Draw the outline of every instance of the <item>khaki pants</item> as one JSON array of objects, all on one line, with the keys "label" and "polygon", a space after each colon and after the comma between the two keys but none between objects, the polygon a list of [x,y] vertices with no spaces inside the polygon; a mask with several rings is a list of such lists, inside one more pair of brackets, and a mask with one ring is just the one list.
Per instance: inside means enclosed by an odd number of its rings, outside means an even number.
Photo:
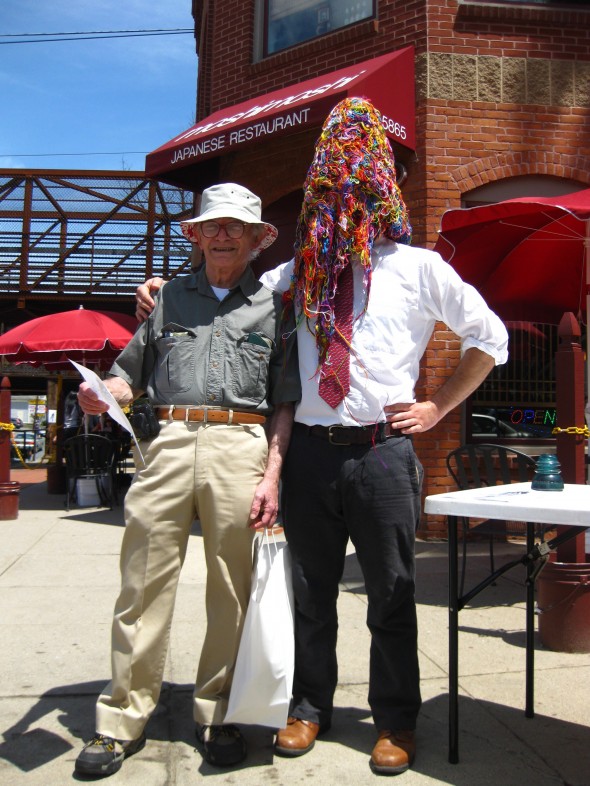
[{"label": "khaki pants", "polygon": [[200,723],[223,723],[244,616],[250,593],[253,530],[249,528],[249,513],[254,491],[263,474],[267,455],[267,442],[263,427],[180,422],[163,423],[159,437],[142,445],[147,467],[140,469],[127,494],[125,505],[126,528],[121,549],[122,588],[116,604],[112,632],[112,680],[97,701],[96,732],[122,740],[137,739],[157,704],[161,688],[178,581],[194,519],[201,519],[207,570],[206,603],[207,629],[198,667],[194,697],[194,719]]}]

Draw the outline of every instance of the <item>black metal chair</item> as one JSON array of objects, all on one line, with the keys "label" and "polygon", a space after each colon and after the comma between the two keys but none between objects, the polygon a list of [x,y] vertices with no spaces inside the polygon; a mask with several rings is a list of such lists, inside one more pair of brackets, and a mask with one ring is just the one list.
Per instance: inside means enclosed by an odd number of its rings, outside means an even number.
[{"label": "black metal chair", "polygon": [[66,509],[69,510],[71,500],[79,502],[80,491],[79,482],[86,482],[94,490],[101,505],[112,508],[117,501],[115,447],[109,438],[94,434],[81,434],[64,441],[64,452],[66,471]]},{"label": "black metal chair", "polygon": [[[450,452],[446,460],[447,467],[457,486],[461,490],[485,487],[516,482],[526,482],[532,480],[536,466],[535,460],[530,456],[518,450],[502,445],[487,443],[466,444]],[[462,519],[463,529],[463,542],[462,565],[459,594],[463,596],[467,555],[467,545],[468,533],[488,536],[491,573],[495,571],[494,560],[494,541],[499,535],[508,536],[526,536],[527,524],[522,522],[511,522],[489,519],[469,529],[468,519]]]}]

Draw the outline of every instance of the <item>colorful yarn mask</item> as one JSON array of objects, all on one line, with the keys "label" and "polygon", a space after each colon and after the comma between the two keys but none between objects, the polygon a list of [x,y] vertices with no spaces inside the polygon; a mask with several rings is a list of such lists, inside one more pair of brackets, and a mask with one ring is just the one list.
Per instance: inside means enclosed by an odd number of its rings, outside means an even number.
[{"label": "colorful yarn mask", "polygon": [[374,241],[380,234],[400,243],[410,243],[411,230],[406,209],[396,178],[393,154],[378,112],[367,99],[349,98],[336,105],[325,121],[304,186],[304,199],[296,231],[294,276],[289,294],[303,316],[316,318],[316,340],[320,364],[324,361],[334,332],[334,298],[340,272],[355,256],[364,269],[365,310],[369,299],[371,280],[371,252]]}]

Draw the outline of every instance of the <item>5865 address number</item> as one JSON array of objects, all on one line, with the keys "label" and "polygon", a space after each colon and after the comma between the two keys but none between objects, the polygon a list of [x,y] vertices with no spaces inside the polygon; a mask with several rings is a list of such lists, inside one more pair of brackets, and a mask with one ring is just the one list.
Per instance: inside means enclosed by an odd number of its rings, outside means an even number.
[{"label": "5865 address number", "polygon": [[390,118],[385,115],[382,115],[382,121],[385,128],[388,132],[401,139],[405,140],[407,135],[406,131],[406,127],[397,122]]}]

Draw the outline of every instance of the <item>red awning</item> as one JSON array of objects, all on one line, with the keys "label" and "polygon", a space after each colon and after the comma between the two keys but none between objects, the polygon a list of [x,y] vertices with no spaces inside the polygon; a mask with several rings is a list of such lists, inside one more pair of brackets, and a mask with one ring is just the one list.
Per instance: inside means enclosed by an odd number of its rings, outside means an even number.
[{"label": "red awning", "polygon": [[381,113],[390,139],[412,150],[415,146],[414,51],[412,46],[257,97],[214,113],[149,154],[146,159],[146,175],[176,185],[186,186],[195,179],[189,178],[189,170],[193,173],[196,165],[269,139],[321,125],[332,107],[341,100],[350,96],[368,97]]}]

